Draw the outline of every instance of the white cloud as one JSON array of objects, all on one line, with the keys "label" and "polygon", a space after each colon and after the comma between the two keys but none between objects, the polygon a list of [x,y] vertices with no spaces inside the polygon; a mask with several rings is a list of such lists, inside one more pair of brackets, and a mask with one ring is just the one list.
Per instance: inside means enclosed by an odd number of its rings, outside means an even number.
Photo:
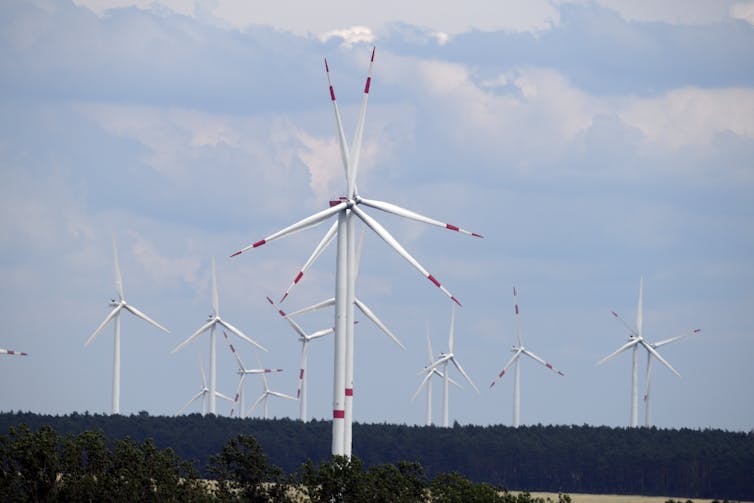
[{"label": "white cloud", "polygon": [[319,37],[320,41],[325,42],[333,38],[339,38],[343,40],[342,45],[347,48],[351,48],[353,45],[361,43],[371,43],[376,39],[371,29],[365,26],[354,26],[350,28],[331,30],[320,35]]},{"label": "white cloud", "polygon": [[735,19],[741,19],[746,21],[753,25],[754,25],[754,1],[747,1],[743,2],[737,2],[730,6],[730,16]]}]

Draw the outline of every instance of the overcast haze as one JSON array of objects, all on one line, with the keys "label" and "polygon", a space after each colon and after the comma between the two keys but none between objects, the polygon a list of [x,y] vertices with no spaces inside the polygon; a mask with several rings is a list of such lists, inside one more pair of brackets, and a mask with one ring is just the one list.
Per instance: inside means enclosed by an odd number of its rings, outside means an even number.
[{"label": "overcast haze", "polygon": [[[216,256],[221,315],[271,350],[262,356],[264,366],[286,368],[269,379],[272,389],[295,395],[300,347],[293,333],[266,304],[265,296],[280,297],[326,229],[326,224],[230,259],[230,253],[324,207],[346,189],[322,59],[328,59],[348,139],[352,137],[372,45],[376,53],[358,185],[362,196],[391,202],[485,235],[483,241],[368,210],[465,305],[456,312],[456,355],[482,392],[451,388],[450,418],[464,424],[511,424],[513,382],[507,375],[491,390],[487,387],[509,358],[514,336],[512,285],[518,288],[524,345],[565,372],[563,378],[526,359],[521,370],[521,423],[623,425],[629,422],[630,354],[596,367],[594,363],[623,344],[628,334],[610,310],[634,323],[640,276],[644,276],[644,335],[652,343],[700,327],[702,334],[662,348],[661,353],[683,376],[681,380],[660,366],[653,366],[653,423],[659,426],[750,430],[754,425],[754,315],[754,2],[523,2],[470,2],[462,10],[436,7],[436,3],[375,2],[367,6],[335,1],[299,8],[297,2],[74,1],[0,2],[0,312],[4,321],[0,347],[29,352],[28,358],[0,356],[0,409],[55,413],[110,411],[113,337],[110,327],[85,349],[83,343],[108,313],[108,300],[115,296],[111,235],[117,238],[126,299],[172,331],[167,335],[128,315],[122,317],[121,411],[171,415],[201,387],[197,351],[209,362],[207,336],[172,355],[168,353],[201,325],[211,310],[210,263]],[[447,349],[450,301],[373,234],[367,234],[357,292],[408,347],[401,351],[365,319],[357,327],[354,415],[359,422],[424,423],[424,398],[410,402],[426,360],[424,326],[428,319],[435,353]],[[332,338],[314,342],[309,353],[309,413],[329,419],[332,408]],[[335,247],[324,254],[283,306],[289,311],[333,295]],[[237,384],[233,357],[218,338],[218,390],[231,396]],[[270,415],[297,418],[298,403],[270,400]],[[332,312],[299,319],[311,331],[332,325]],[[256,366],[251,344],[234,342],[248,366]],[[261,392],[261,382],[247,378],[247,405]],[[435,422],[441,419],[441,386],[434,386]],[[645,356],[640,354],[640,396],[644,385]],[[220,414],[231,409],[218,400]]]}]

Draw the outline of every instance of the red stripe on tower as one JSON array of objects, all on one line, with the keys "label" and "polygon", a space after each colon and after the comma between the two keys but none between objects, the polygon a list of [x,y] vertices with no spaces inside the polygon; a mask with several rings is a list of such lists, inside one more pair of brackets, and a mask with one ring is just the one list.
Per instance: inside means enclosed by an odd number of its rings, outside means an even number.
[{"label": "red stripe on tower", "polygon": [[345,415],[344,410],[333,410],[333,418],[336,419],[344,419]]},{"label": "red stripe on tower", "polygon": [[345,396],[349,396],[352,397],[353,395],[353,389],[351,388],[346,388],[345,391]]}]

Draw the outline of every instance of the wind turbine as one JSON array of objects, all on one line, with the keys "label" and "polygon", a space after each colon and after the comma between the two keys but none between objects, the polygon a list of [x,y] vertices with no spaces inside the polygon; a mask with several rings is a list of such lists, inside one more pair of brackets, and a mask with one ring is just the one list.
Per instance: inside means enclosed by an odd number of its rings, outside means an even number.
[{"label": "wind turbine", "polygon": [[13,350],[4,349],[0,348],[0,355],[9,355],[22,356],[26,356],[29,355],[25,352],[21,352]]},{"label": "wind turbine", "polygon": [[117,248],[115,239],[113,237],[113,247],[116,289],[118,296],[118,300],[112,299],[109,305],[113,309],[95,331],[91,335],[84,344],[85,347],[89,345],[110,322],[114,320],[114,341],[112,395],[112,414],[120,414],[120,313],[125,310],[165,332],[170,333],[167,329],[133,306],[129,305],[125,300],[123,290],[121,274],[118,261]]},{"label": "wind turbine", "polygon": [[629,338],[627,342],[617,350],[599,361],[596,365],[600,365],[627,350],[632,348],[632,370],[631,393],[631,420],[630,427],[638,427],[638,382],[637,351],[640,346],[645,348],[650,355],[656,358],[673,373],[680,377],[679,373],[656,351],[654,347],[643,338],[642,330],[643,320],[643,275],[640,280],[637,314],[636,329],[632,328],[623,318],[614,311],[612,311],[613,316],[619,320],[629,332]]},{"label": "wind turbine", "polygon": [[235,327],[221,318],[219,312],[219,301],[216,276],[215,260],[213,256],[212,263],[212,301],[213,313],[209,315],[208,321],[196,330],[193,334],[171,351],[172,354],[178,351],[203,333],[209,330],[210,336],[210,365],[209,388],[209,413],[216,414],[216,338],[215,329],[218,324],[225,328],[247,342],[267,352],[267,350]]},{"label": "wind turbine", "polygon": [[278,307],[270,297],[267,297],[268,302],[299,336],[298,340],[301,342],[302,346],[298,388],[297,393],[297,397],[299,401],[300,415],[300,419],[303,423],[308,421],[307,403],[307,376],[306,372],[308,360],[308,344],[314,340],[335,332],[333,328],[322,329],[308,335],[299,324],[293,319],[288,317],[284,311]]},{"label": "wind turbine", "polygon": [[[444,374],[434,367],[434,353],[432,349],[429,333],[429,324],[427,321],[426,333],[428,353],[428,363],[420,373],[426,373],[425,377],[421,382],[411,400],[413,402],[423,388],[427,388],[425,422],[426,426],[430,426],[432,423],[432,377],[435,376],[439,377],[444,380]],[[448,378],[449,382],[462,389],[461,385],[451,378]]]},{"label": "wind turbine", "polygon": [[[210,392],[206,382],[206,376],[201,358],[201,354],[198,354],[198,362],[202,378],[202,386],[199,392],[195,395],[176,412],[176,416],[182,414],[192,403],[201,398],[202,402],[202,416],[206,415],[206,397]],[[216,392],[216,396],[232,402],[234,401],[220,392]]]},{"label": "wind turbine", "polygon": [[336,228],[337,242],[335,293],[335,321],[332,446],[332,455],[348,455],[350,451],[350,438],[346,435],[345,407],[348,383],[346,359],[351,360],[353,353],[353,327],[355,240],[353,215],[357,217],[422,274],[454,301],[460,304],[456,298],[431,274],[403,248],[397,240],[378,222],[361,209],[362,205],[404,217],[478,237],[479,235],[402,208],[390,203],[362,198],[357,192],[356,184],[366,111],[375,52],[373,48],[354,139],[349,151],[342,125],[328,66],[325,60],[330,96],[333,107],[342,160],[346,179],[346,195],[331,203],[329,208],[316,213],[235,252],[234,256],[300,230],[314,226],[333,216],[338,215]]},{"label": "wind turbine", "polygon": [[564,377],[563,372],[553,367],[552,365],[530,351],[523,346],[520,330],[520,320],[519,307],[517,301],[517,292],[514,285],[513,289],[516,325],[516,334],[518,345],[514,345],[511,350],[514,354],[490,385],[491,389],[496,383],[506,372],[511,365],[514,365],[514,395],[513,418],[513,426],[517,428],[520,424],[520,376],[519,361],[522,354],[527,356],[540,363],[549,369]]},{"label": "wind turbine", "polygon": [[479,395],[479,390],[458,362],[454,353],[454,330],[455,306],[451,304],[451,318],[448,349],[448,353],[441,353],[439,358],[433,364],[429,366],[428,371],[442,365],[442,373],[444,377],[443,384],[443,426],[448,428],[449,424],[448,416],[449,402],[449,392],[448,387],[450,380],[447,367],[449,362],[453,364],[466,380],[474,389]]},{"label": "wind turbine", "polygon": [[[651,375],[651,370],[653,357],[652,353],[648,352],[647,353],[646,387],[645,390],[644,398],[645,406],[645,427],[649,427],[651,419],[651,402],[650,397]],[[661,341],[650,345],[655,350],[658,348],[668,344],[685,338],[692,335],[696,335],[701,333],[701,329],[695,329],[690,332]]]},{"label": "wind turbine", "polygon": [[[263,403],[264,411],[264,419],[268,419],[268,403],[267,401],[270,396],[296,401],[297,399],[289,395],[271,390],[268,384],[267,377],[268,369],[258,369],[262,372],[253,372],[260,374],[262,377],[264,389],[262,393],[252,406],[247,415],[251,415],[260,403]],[[255,352],[256,360],[260,367],[262,367],[261,361]],[[277,369],[278,371],[282,371],[282,369]]]}]

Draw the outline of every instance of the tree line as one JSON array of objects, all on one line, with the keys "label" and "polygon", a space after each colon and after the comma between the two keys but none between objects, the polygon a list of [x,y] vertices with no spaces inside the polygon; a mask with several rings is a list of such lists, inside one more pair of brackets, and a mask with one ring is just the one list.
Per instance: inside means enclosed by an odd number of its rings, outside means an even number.
[{"label": "tree line", "polygon": [[[586,426],[527,426],[523,427],[456,425],[450,428],[381,424],[355,423],[353,452],[367,472],[375,467],[406,461],[417,463],[429,481],[445,474],[456,473],[474,484],[484,483],[513,490],[573,493],[662,495],[685,498],[724,498],[754,501],[754,433],[704,429],[615,428]],[[203,477],[207,476],[211,456],[219,452],[230,439],[242,435],[254,437],[274,465],[287,474],[298,473],[307,460],[314,465],[331,462],[330,449],[331,422],[315,421],[244,419],[194,415],[175,417],[152,417],[145,413],[129,416],[74,414],[63,416],[45,416],[21,412],[0,414],[0,433],[24,422],[34,430],[48,424],[63,434],[78,434],[88,431],[101,431],[107,439],[130,438],[141,443],[149,439],[160,449],[170,448],[180,460],[185,460]]]}]

